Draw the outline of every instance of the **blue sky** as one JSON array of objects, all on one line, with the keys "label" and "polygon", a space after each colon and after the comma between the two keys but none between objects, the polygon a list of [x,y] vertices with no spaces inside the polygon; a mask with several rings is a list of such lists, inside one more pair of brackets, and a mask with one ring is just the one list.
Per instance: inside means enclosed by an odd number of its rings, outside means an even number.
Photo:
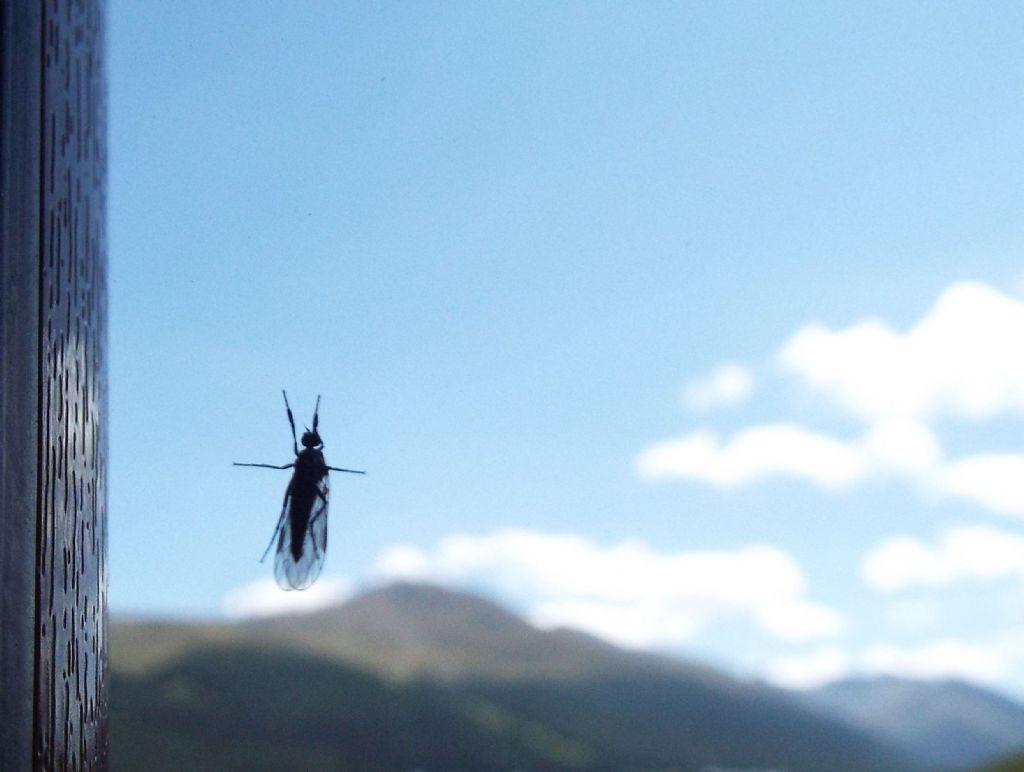
[{"label": "blue sky", "polygon": [[[964,676],[1024,695],[1024,364],[1018,364],[1024,321],[1023,11],[1017,4],[677,3],[132,3],[110,2],[110,602],[115,613],[216,617],[319,604],[394,577],[424,578],[487,591],[543,624],[574,624],[627,645],[667,649],[796,686],[856,672]],[[333,476],[330,553],[323,580],[305,595],[278,593],[258,559],[272,531],[288,473],[231,467],[231,461],[288,462],[291,444],[279,391],[285,387],[301,422],[322,393],[321,427],[330,464],[368,469],[367,478]]]}]

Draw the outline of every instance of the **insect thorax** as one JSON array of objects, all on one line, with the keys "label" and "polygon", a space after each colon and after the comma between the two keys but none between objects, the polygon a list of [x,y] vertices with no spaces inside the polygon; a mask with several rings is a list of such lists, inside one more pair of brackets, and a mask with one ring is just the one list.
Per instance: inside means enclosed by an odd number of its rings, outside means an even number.
[{"label": "insect thorax", "polygon": [[306,469],[316,469],[325,467],[326,463],[322,451],[315,448],[307,447],[301,450],[296,459],[296,467]]}]

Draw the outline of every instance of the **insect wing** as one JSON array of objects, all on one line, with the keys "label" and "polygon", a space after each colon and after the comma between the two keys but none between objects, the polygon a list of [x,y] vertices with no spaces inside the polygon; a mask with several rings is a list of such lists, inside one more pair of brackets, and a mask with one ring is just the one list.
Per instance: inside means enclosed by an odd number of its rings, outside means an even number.
[{"label": "insect wing", "polygon": [[315,488],[307,492],[293,490],[285,502],[285,517],[279,528],[275,559],[275,579],[283,590],[304,590],[315,582],[322,570],[327,545],[328,479],[326,475],[315,484]]}]

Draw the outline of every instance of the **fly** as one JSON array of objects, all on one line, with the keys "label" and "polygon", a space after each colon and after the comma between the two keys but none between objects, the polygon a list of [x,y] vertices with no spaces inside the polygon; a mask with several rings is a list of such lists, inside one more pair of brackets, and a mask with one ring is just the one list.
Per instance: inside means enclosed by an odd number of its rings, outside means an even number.
[{"label": "fly", "polygon": [[318,394],[311,430],[307,427],[301,438],[302,450],[298,449],[294,419],[286,393],[282,390],[293,437],[294,462],[283,465],[234,462],[235,466],[243,466],[294,470],[286,490],[280,516],[271,540],[259,562],[263,563],[276,541],[275,567],[274,572],[277,583],[283,590],[304,590],[313,584],[322,570],[327,544],[327,524],[329,485],[328,472],[332,471],[361,474],[366,472],[327,466],[322,452],[324,444],[318,432],[318,411],[320,399]]}]

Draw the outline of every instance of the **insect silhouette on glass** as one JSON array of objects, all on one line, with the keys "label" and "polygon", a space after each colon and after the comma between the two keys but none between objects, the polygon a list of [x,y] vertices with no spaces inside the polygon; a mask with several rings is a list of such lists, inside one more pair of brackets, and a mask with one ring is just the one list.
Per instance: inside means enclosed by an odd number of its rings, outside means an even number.
[{"label": "insect silhouette on glass", "polygon": [[235,466],[243,466],[294,470],[286,490],[280,516],[272,538],[259,562],[263,563],[276,541],[275,568],[275,579],[283,590],[304,590],[313,584],[321,572],[327,545],[327,525],[329,486],[328,471],[362,474],[366,472],[327,466],[323,453],[324,444],[318,432],[318,411],[320,400],[318,395],[311,430],[307,427],[301,438],[302,450],[298,448],[294,419],[286,393],[282,390],[293,437],[294,462],[282,465],[234,462]]}]

